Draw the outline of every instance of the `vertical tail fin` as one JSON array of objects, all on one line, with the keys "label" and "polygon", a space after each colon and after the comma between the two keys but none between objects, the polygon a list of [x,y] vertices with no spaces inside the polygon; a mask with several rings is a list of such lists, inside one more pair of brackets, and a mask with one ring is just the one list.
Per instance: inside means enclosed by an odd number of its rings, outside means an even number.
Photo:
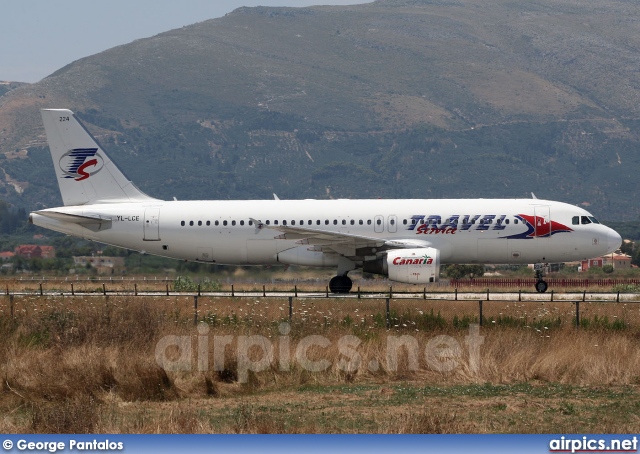
[{"label": "vertical tail fin", "polygon": [[143,201],[153,199],[142,192],[125,176],[109,158],[102,148],[78,120],[72,111],[65,109],[42,109],[41,113],[52,158],[58,182],[64,205],[81,205],[99,203]]}]

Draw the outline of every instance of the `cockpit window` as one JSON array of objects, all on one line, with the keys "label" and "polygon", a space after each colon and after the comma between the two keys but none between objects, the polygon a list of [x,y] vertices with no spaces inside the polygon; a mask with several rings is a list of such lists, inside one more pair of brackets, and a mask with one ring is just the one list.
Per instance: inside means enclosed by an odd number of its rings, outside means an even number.
[{"label": "cockpit window", "polygon": [[572,218],[572,225],[579,225],[580,223],[580,218],[579,216],[575,216],[573,217]]},{"label": "cockpit window", "polygon": [[585,225],[586,224],[590,224],[591,222],[591,221],[588,216],[581,216],[581,224]]},{"label": "cockpit window", "polygon": [[598,222],[597,219],[595,217],[591,216],[589,216],[589,218],[593,223],[598,224],[599,224],[599,220]]}]

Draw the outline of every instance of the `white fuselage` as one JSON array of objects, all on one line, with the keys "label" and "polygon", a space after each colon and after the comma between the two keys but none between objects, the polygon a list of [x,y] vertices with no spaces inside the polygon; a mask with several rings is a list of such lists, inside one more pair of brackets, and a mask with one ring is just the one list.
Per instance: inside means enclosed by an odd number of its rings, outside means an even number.
[{"label": "white fuselage", "polygon": [[324,253],[295,239],[277,239],[284,236],[272,228],[283,225],[326,232],[389,240],[407,240],[439,249],[441,263],[518,264],[573,261],[596,257],[612,252],[620,245],[620,236],[610,228],[592,221],[593,217],[581,208],[559,202],[534,199],[456,199],[444,200],[414,199],[394,200],[264,200],[242,201],[148,201],[136,203],[108,203],[54,208],[55,212],[79,216],[97,216],[108,221],[99,228],[88,228],[80,224],[31,213],[31,219],[34,224],[68,234],[151,254],[185,260],[238,265],[264,265],[280,263],[321,266],[336,266],[337,256]]}]

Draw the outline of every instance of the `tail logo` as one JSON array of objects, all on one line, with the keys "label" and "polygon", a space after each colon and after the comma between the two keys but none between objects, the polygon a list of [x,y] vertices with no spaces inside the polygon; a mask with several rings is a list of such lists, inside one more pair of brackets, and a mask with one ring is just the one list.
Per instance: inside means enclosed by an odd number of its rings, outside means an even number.
[{"label": "tail logo", "polygon": [[101,156],[97,152],[98,148],[77,148],[67,152],[60,158],[59,167],[63,173],[62,178],[72,178],[76,181],[81,181],[87,179],[101,170],[104,166],[104,162]]}]

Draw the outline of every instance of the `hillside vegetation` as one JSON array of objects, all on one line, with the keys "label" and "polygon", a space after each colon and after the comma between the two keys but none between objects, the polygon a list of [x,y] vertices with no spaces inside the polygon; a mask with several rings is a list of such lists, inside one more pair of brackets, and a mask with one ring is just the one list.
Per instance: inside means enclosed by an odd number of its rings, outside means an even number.
[{"label": "hillside vegetation", "polygon": [[0,96],[0,197],[29,209],[59,203],[53,166],[46,150],[38,108],[67,106],[77,113],[142,190],[160,198],[269,198],[274,191],[282,198],[373,197],[528,197],[532,190],[538,196],[584,205],[600,218],[631,220],[640,216],[640,208],[628,198],[640,190],[638,144],[638,101],[640,86],[638,67],[640,8],[632,1],[603,1],[563,2],[548,0],[521,2],[462,0],[458,2],[383,0],[363,5],[298,8],[241,8],[228,15],[133,42],[69,64],[38,83],[19,87]]}]

